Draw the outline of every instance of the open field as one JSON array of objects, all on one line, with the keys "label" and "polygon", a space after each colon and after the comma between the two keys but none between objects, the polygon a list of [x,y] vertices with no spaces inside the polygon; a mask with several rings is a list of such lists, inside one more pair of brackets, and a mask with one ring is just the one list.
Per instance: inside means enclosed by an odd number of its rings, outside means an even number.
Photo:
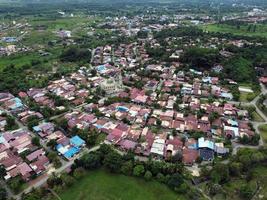
[{"label": "open field", "polygon": [[251,31],[247,31],[247,27],[249,26],[240,26],[240,28],[239,30],[236,26],[232,26],[224,24],[210,24],[208,25],[203,25],[202,28],[207,31],[212,32],[230,33],[235,34],[233,35],[251,36],[263,37],[267,38],[267,25],[264,25],[258,24],[255,32]]},{"label": "open field", "polygon": [[57,48],[51,49],[53,48],[49,49],[49,53],[52,54],[47,56],[42,56],[37,52],[29,52],[19,53],[8,56],[1,57],[0,62],[0,70],[5,67],[12,64],[16,66],[14,67],[20,67],[27,64],[27,65],[31,65],[31,62],[35,60],[41,61],[46,60],[50,62],[54,61],[60,55],[61,51],[59,48]]},{"label": "open field", "polygon": [[166,200],[164,199],[173,200],[182,200],[186,198],[179,196],[172,191],[166,186],[154,181],[148,182],[144,180],[132,177],[128,177],[123,175],[111,174],[102,170],[98,170],[89,172],[88,175],[75,184],[71,188],[58,195],[64,200],[81,200],[79,199],[88,200],[150,200]]}]

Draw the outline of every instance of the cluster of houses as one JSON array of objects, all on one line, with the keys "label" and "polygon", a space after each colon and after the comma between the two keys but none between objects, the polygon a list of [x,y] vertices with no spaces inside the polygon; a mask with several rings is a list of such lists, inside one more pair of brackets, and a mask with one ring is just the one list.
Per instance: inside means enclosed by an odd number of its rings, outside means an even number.
[{"label": "cluster of houses", "polygon": [[12,178],[19,177],[26,181],[30,180],[34,175],[38,175],[44,173],[48,167],[50,163],[48,158],[47,158],[45,150],[42,148],[33,144],[32,142],[32,138],[31,134],[27,131],[21,129],[10,132],[5,132],[1,133],[0,140],[0,164],[4,167],[6,174],[4,177],[5,180],[8,180]]},{"label": "cluster of houses", "polygon": [[[85,145],[85,141],[80,138],[79,136],[67,137],[65,132],[58,130],[53,123],[45,122],[40,122],[39,125],[32,127],[33,133],[28,130],[26,126],[28,123],[28,119],[32,117],[41,121],[44,117],[40,112],[32,111],[24,104],[23,100],[27,97],[33,98],[36,103],[41,103],[43,98],[43,102],[50,102],[52,106],[54,102],[47,98],[45,89],[31,89],[26,92],[20,92],[17,97],[9,93],[0,93],[0,106],[1,110],[0,123],[0,164],[5,170],[5,180],[9,180],[18,177],[25,181],[29,181],[37,175],[45,173],[50,166],[50,162],[47,156],[47,153],[43,147],[33,142],[33,137],[38,137],[42,140],[41,145],[47,143],[52,140],[56,141],[54,149],[67,160],[71,159],[80,152]],[[17,118],[17,119],[21,124],[21,128],[13,131],[6,131],[5,128],[7,122],[6,118],[7,114]],[[50,105],[48,104],[40,104],[43,105]]]},{"label": "cluster of houses", "polygon": [[55,140],[56,146],[52,147],[57,151],[59,155],[63,156],[65,159],[69,160],[71,159],[80,152],[85,145],[85,141],[80,138],[80,137],[76,135],[72,137],[67,137],[65,133],[62,133],[65,131],[58,130],[53,123],[47,122],[43,122],[38,125],[33,127],[33,132],[39,136],[45,143],[49,143],[51,140]]}]

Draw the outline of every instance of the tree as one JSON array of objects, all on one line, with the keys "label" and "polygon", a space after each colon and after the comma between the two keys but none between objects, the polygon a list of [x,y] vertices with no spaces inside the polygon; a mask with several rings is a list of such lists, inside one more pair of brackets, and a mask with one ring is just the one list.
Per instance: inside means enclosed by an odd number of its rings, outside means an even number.
[{"label": "tree", "polygon": [[240,176],[240,175],[242,171],[242,164],[238,162],[232,162],[231,164],[230,162],[229,171],[230,169],[230,174],[233,176],[238,176],[236,177]]},{"label": "tree", "polygon": [[213,120],[216,120],[219,116],[218,112],[211,112],[209,116],[209,120],[211,123],[215,121]]},{"label": "tree", "polygon": [[11,181],[9,183],[10,188],[16,193],[18,193],[20,190],[21,186],[23,182],[23,180],[19,177],[15,177],[17,178],[11,179]]},{"label": "tree", "polygon": [[169,187],[173,189],[178,188],[184,183],[184,182],[183,178],[180,174],[176,173],[172,175],[169,179],[167,183]]},{"label": "tree", "polygon": [[68,62],[78,62],[82,61],[89,62],[91,58],[91,52],[86,49],[81,49],[72,47],[63,52],[60,56],[61,61]]},{"label": "tree", "polygon": [[152,176],[152,174],[148,169],[145,173],[144,177],[146,181],[147,179],[147,181],[151,180]]},{"label": "tree", "polygon": [[132,175],[133,169],[133,162],[132,161],[128,161],[123,163],[121,168],[121,172],[126,175]]},{"label": "tree", "polygon": [[139,164],[140,165],[136,165],[133,170],[133,175],[136,176],[140,177],[143,176],[143,175],[145,171],[145,169],[143,165]]},{"label": "tree", "polygon": [[4,188],[0,188],[0,200],[6,200],[7,198],[7,192]]},{"label": "tree", "polygon": [[248,60],[242,57],[238,56],[231,58],[228,60],[226,62],[224,66],[224,73],[230,78],[238,82],[253,82],[256,80],[256,76],[252,63]]},{"label": "tree", "polygon": [[18,127],[16,123],[14,118],[8,115],[7,114],[6,121],[5,130],[13,130],[17,128]]},{"label": "tree", "polygon": [[50,161],[53,162],[54,166],[57,168],[59,168],[61,165],[61,163],[56,153],[54,152],[49,152],[47,156]]},{"label": "tree", "polygon": [[0,178],[3,178],[6,174],[6,170],[4,166],[2,165],[0,165]]},{"label": "tree", "polygon": [[244,184],[246,185],[242,185],[240,189],[240,196],[245,199],[251,199],[253,195],[254,191],[253,190],[249,184]]},{"label": "tree", "polygon": [[123,160],[128,161],[134,161],[135,159],[135,153],[132,151],[128,151],[127,153],[123,155]]},{"label": "tree", "polygon": [[187,63],[192,66],[197,68],[206,69],[210,69],[213,65],[214,63],[218,63],[220,60],[220,58],[218,50],[203,48],[194,47],[192,48],[188,48],[184,53],[181,59],[183,62]]},{"label": "tree", "polygon": [[181,162],[183,157],[182,153],[179,151],[173,156],[172,156],[171,160],[173,163],[177,162]]},{"label": "tree", "polygon": [[48,146],[53,149],[55,149],[57,144],[57,141],[54,139],[52,139],[47,142],[47,146]]},{"label": "tree", "polygon": [[104,166],[112,172],[118,172],[120,170],[122,163],[122,156],[118,153],[114,151],[113,151],[109,153],[108,153],[104,159],[103,164],[104,162]]},{"label": "tree", "polygon": [[84,176],[86,173],[84,169],[80,167],[81,168],[76,168],[73,173],[73,175],[76,179],[80,179],[80,178],[84,177]]},{"label": "tree", "polygon": [[33,127],[38,125],[39,121],[38,117],[36,116],[30,116],[27,120],[27,125],[28,129],[33,130]]},{"label": "tree", "polygon": [[100,145],[100,146],[99,150],[98,150],[102,159],[104,159],[106,155],[113,151],[113,149],[111,148],[112,147],[106,144],[104,144]]},{"label": "tree", "polygon": [[217,183],[222,184],[228,182],[230,178],[229,170],[229,166],[228,165],[219,163],[220,164],[216,164],[213,169],[211,174],[211,178],[214,183]]},{"label": "tree", "polygon": [[156,177],[159,182],[164,183],[166,181],[165,177],[162,173],[158,173]]},{"label": "tree", "polygon": [[162,122],[160,119],[157,119],[156,122],[157,126],[161,126]]},{"label": "tree", "polygon": [[162,173],[162,169],[164,168],[164,163],[159,161],[153,161],[149,163],[148,162],[148,167],[150,171],[151,171],[153,175],[157,175],[158,173]]},{"label": "tree", "polygon": [[213,196],[221,192],[222,190],[221,186],[218,184],[212,184],[214,183],[208,185],[209,190],[209,194]]},{"label": "tree", "polygon": [[62,185],[62,180],[59,176],[54,173],[53,172],[52,176],[50,176],[47,180],[47,185],[50,185],[48,186],[52,188],[55,187],[57,185]]},{"label": "tree", "polygon": [[65,173],[62,173],[60,177],[64,186],[68,187],[74,184],[75,180],[73,177]]},{"label": "tree", "polygon": [[82,163],[82,166],[86,169],[96,169],[100,167],[101,165],[101,158],[99,153],[93,152],[91,153],[89,153],[85,155],[80,159]]},{"label": "tree", "polygon": [[65,119],[60,120],[57,125],[66,131],[68,128],[68,120],[64,118]]},{"label": "tree", "polygon": [[33,137],[31,141],[33,145],[38,146],[40,146],[40,141],[39,137]]}]

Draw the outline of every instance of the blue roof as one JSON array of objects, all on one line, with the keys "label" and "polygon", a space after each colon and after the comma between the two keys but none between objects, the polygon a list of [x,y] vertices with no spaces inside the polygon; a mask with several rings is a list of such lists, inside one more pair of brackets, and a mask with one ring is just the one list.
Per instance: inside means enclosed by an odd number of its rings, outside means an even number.
[{"label": "blue roof", "polygon": [[74,147],[70,148],[65,154],[64,152],[64,157],[68,158],[68,159],[72,157],[76,154],[79,153],[80,149],[76,147]]},{"label": "blue roof", "polygon": [[56,147],[57,150],[63,147],[63,145],[61,144],[57,144]]},{"label": "blue roof", "polygon": [[238,122],[234,120],[230,119],[228,119],[228,123],[229,123],[233,126],[238,126]]},{"label": "blue roof", "polygon": [[16,37],[4,37],[3,36],[2,41],[7,42],[16,42],[17,41]]},{"label": "blue roof", "polygon": [[95,124],[97,125],[95,125],[97,129],[100,129],[104,127],[101,125]]},{"label": "blue roof", "polygon": [[16,98],[18,97],[14,98],[15,103],[12,107],[11,105],[11,109],[16,109],[22,107],[23,107],[22,101],[18,98]]},{"label": "blue roof", "polygon": [[121,112],[126,112],[130,110],[126,107],[122,106],[118,106],[116,109]]},{"label": "blue roof", "polygon": [[33,129],[36,133],[37,132],[42,131],[40,127],[38,126],[34,126]]},{"label": "blue roof", "polygon": [[106,70],[106,69],[105,65],[100,65],[98,66],[97,67],[97,71],[103,72],[102,71]]},{"label": "blue roof", "polygon": [[221,95],[221,97],[228,98],[228,99],[232,99],[233,97],[234,96],[230,93],[228,93],[222,92]]},{"label": "blue roof", "polygon": [[2,136],[0,136],[0,143],[2,144],[6,142],[5,138]]},{"label": "blue roof", "polygon": [[70,139],[70,143],[77,147],[79,147],[83,145],[84,143],[85,145],[85,141],[78,136],[77,135],[75,136]]},{"label": "blue roof", "polygon": [[206,140],[205,141],[204,137],[202,137],[198,139],[198,148],[208,148],[214,150],[214,143],[212,141]]}]

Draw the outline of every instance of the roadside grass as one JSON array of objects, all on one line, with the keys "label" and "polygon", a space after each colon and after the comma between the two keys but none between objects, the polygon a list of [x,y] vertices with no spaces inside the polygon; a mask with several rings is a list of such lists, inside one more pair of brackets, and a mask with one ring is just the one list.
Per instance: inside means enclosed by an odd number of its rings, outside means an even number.
[{"label": "roadside grass", "polygon": [[66,200],[77,200],[81,199],[86,200],[124,200],[166,200],[164,199],[173,200],[184,200],[186,197],[179,196],[172,191],[166,186],[159,183],[155,181],[146,182],[145,180],[133,177],[130,177],[118,174],[112,174],[103,170],[94,171],[88,172],[86,176],[85,176],[70,188],[59,194],[60,198]]},{"label": "roadside grass", "polygon": [[262,138],[263,139],[265,144],[267,143],[267,124],[259,126],[259,130]]},{"label": "roadside grass", "polygon": [[252,117],[253,121],[260,122],[264,122],[264,120],[255,110],[252,114]]},{"label": "roadside grass", "polygon": [[257,27],[255,32],[251,31],[247,31],[248,26],[240,26],[240,29],[239,29],[235,26],[233,26],[225,24],[207,24],[209,25],[204,25],[200,27],[206,31],[213,32],[230,33],[236,35],[248,36],[255,37],[262,37],[267,38],[267,25],[259,24],[256,25],[256,28]]}]

